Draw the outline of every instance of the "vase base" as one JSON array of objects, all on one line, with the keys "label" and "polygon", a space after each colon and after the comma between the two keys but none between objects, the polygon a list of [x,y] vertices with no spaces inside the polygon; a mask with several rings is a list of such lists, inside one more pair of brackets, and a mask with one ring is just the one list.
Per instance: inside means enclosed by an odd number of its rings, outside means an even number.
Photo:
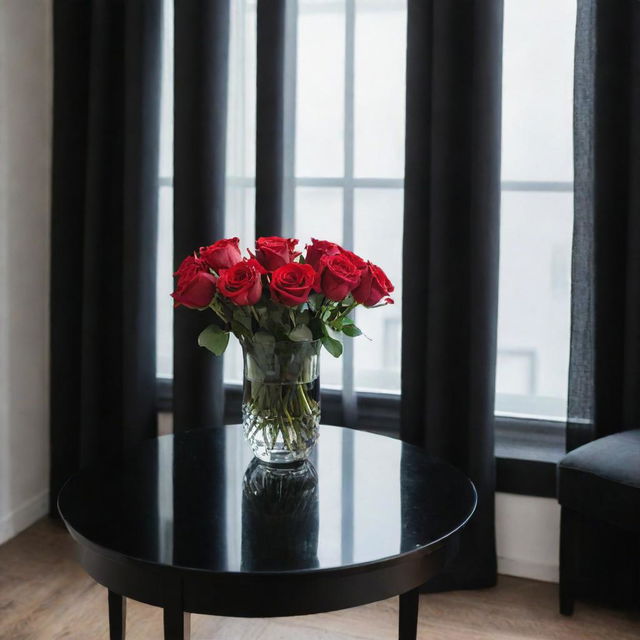
[{"label": "vase base", "polygon": [[275,468],[284,470],[289,469],[295,469],[299,468],[305,464],[309,459],[300,459],[289,462],[272,461],[271,459],[267,461],[257,457],[258,456],[254,456],[254,460],[258,463],[267,467]]},{"label": "vase base", "polygon": [[[252,446],[251,448],[256,459],[263,463],[271,466],[284,467],[296,467],[303,463],[308,459],[313,447],[300,451],[293,451],[286,449],[268,449],[259,446]],[[257,443],[249,443],[254,445]]]}]

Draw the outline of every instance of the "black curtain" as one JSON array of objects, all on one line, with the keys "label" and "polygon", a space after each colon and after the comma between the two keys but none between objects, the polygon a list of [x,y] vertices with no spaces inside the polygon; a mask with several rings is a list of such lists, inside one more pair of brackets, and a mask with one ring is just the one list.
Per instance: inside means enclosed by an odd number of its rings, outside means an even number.
[{"label": "black curtain", "polygon": [[256,238],[281,234],[283,225],[284,159],[285,67],[286,12],[287,0],[257,0],[257,34],[256,153]]},{"label": "black curtain", "polygon": [[[175,1],[174,144],[174,262],[176,269],[184,257],[224,236],[225,173],[230,0]],[[207,426],[219,427],[224,424],[224,396],[222,359],[213,357],[207,350],[197,347],[197,335],[209,323],[206,315],[179,308],[174,312],[173,389],[174,432]]]},{"label": "black curtain", "polygon": [[401,437],[465,471],[478,489],[478,509],[461,536],[459,553],[444,573],[426,585],[428,590],[491,587],[496,581],[494,522],[494,394],[499,241],[502,0],[409,0],[408,26],[405,198],[403,259],[403,305]]},{"label": "black curtain", "polygon": [[51,512],[55,513],[57,494],[67,477],[84,465],[103,459],[118,457],[141,440],[156,434],[155,293],[158,133],[162,11],[160,0],[82,2],[75,0],[54,1],[54,95],[52,201],[50,420],[51,438]]},{"label": "black curtain", "polygon": [[568,451],[599,437],[640,426],[640,3],[635,0],[579,0],[575,61],[574,111],[575,203],[572,273],[572,316],[567,445]]}]

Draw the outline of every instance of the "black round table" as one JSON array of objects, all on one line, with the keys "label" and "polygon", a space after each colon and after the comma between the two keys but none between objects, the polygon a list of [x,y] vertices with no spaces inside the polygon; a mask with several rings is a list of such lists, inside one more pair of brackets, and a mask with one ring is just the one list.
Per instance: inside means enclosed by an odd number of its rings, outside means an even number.
[{"label": "black round table", "polygon": [[309,614],[351,607],[400,595],[399,639],[416,639],[419,587],[441,569],[457,535],[476,509],[476,491],[470,480],[450,465],[429,458],[420,448],[386,437],[339,427],[321,426],[319,441],[308,464],[284,470],[266,466],[254,460],[238,425],[217,429],[201,429],[147,441],[120,466],[88,469],[72,477],[61,491],[58,503],[61,515],[78,548],[80,561],[87,572],[109,590],[110,639],[125,638],[125,597],[164,608],[165,638],[182,640],[189,637],[189,613],[249,617],[265,617]]}]

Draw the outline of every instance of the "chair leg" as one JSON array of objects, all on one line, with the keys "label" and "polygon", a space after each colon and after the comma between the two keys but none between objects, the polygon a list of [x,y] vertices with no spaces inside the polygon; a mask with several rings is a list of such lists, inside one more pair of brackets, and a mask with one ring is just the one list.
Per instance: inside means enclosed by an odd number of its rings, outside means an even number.
[{"label": "chair leg", "polygon": [[562,615],[569,616],[573,614],[574,608],[574,599],[572,586],[575,569],[573,565],[573,555],[572,551],[576,543],[573,532],[574,531],[572,515],[570,511],[563,507],[561,511],[560,552],[559,591],[559,608]]}]

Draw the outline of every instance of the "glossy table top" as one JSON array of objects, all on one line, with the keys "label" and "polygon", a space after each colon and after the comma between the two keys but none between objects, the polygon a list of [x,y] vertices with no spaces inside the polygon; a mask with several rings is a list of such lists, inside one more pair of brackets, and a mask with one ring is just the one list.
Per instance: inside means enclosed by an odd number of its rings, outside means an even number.
[{"label": "glossy table top", "polygon": [[446,464],[430,459],[421,449],[390,438],[338,427],[321,426],[319,442],[309,462],[299,469],[281,471],[256,463],[244,438],[241,426],[196,430],[174,436],[165,436],[146,442],[120,467],[90,469],[71,478],[60,493],[59,510],[75,539],[109,555],[165,565],[216,572],[272,572],[313,571],[374,562],[434,546],[463,526],[475,510],[476,496],[472,483],[460,472]]}]

